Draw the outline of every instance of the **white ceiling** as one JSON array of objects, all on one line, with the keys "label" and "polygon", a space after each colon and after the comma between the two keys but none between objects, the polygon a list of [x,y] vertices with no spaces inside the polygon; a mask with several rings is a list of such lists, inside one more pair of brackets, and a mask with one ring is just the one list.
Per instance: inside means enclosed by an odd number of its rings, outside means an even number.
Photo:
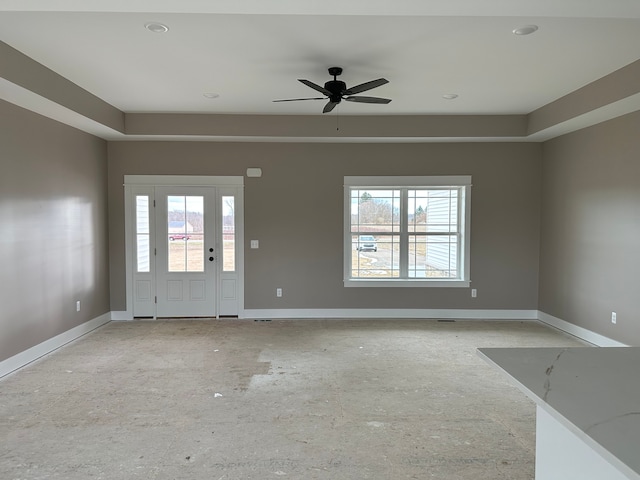
[{"label": "white ceiling", "polygon": [[[316,97],[318,93],[295,80],[301,78],[320,84],[330,79],[326,68],[336,65],[345,68],[341,79],[351,86],[384,76],[390,83],[365,94],[393,99],[389,105],[342,103],[338,110],[343,115],[527,114],[640,58],[640,3],[636,0],[609,0],[602,2],[579,0],[438,0],[325,0],[321,1],[281,0],[163,0],[37,0],[0,0],[0,40],[39,62],[124,112],[295,115],[320,114],[325,101],[272,103],[274,99]],[[539,30],[530,36],[515,36],[512,29],[529,24],[539,25]],[[168,33],[158,34],[144,29],[147,22],[161,22],[169,27]],[[445,100],[442,94],[459,94],[456,100]],[[218,99],[204,98],[206,92],[218,93]]]}]

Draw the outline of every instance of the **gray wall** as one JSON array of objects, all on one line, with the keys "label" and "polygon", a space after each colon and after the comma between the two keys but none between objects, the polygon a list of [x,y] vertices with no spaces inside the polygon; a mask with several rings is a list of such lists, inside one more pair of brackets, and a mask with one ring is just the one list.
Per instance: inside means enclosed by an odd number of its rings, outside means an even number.
[{"label": "gray wall", "polygon": [[[1,264],[0,361],[108,311],[125,309],[123,174],[243,175],[248,167],[262,167],[263,178],[245,178],[245,240],[260,239],[260,250],[250,250],[246,244],[246,308],[381,308],[536,309],[625,343],[640,344],[638,301],[640,261],[637,244],[640,237],[640,138],[640,112],[543,143],[373,144],[310,144],[174,142],[113,142],[109,143],[4,102],[0,102],[0,258]],[[458,175],[473,175],[471,268],[472,286],[478,289],[478,299],[471,299],[468,289],[442,288],[343,288],[342,283],[342,184],[344,175]],[[618,313],[618,325],[610,324],[611,310]],[[275,298],[275,287],[284,288],[284,298]],[[82,312],[75,312],[75,300],[82,300]],[[107,241],[107,197],[109,234]]]},{"label": "gray wall", "polygon": [[[171,142],[107,142],[4,102],[0,102],[0,301],[0,361],[111,310],[125,310],[123,174],[243,175],[248,167],[262,167],[263,178],[245,178],[245,240],[260,239],[260,250],[250,250],[246,244],[246,308],[383,308],[536,309],[625,343],[640,345],[638,305],[640,257],[637,244],[640,237],[640,112],[543,143],[373,144],[311,144]],[[342,284],[342,184],[344,175],[457,175],[473,175],[471,268],[472,286],[478,289],[478,299],[470,298],[469,289],[441,288],[344,288]],[[284,288],[285,296],[279,299],[274,296],[276,286]],[[610,324],[611,310],[618,312],[618,325]],[[75,300],[82,300],[82,312],[75,312]]]},{"label": "gray wall", "polygon": [[[640,345],[640,117],[640,111],[614,120],[546,142],[543,146],[543,159],[540,289],[540,310],[556,317],[627,344]],[[617,324],[613,325],[610,320],[612,310],[617,313]]]},{"label": "gray wall", "polygon": [[[16,354],[109,311],[106,170],[106,142],[0,100],[0,293],[0,361]],[[81,312],[76,312],[75,303],[81,300]]]},{"label": "gray wall", "polygon": [[[170,142],[109,142],[109,213],[111,265],[111,310],[126,310],[125,283],[123,175],[131,174],[243,175],[248,167],[262,167],[263,178],[245,178],[245,240],[259,239],[261,248],[253,251],[245,245],[245,308],[382,308],[537,309],[538,289],[541,148],[539,144],[514,143],[406,144],[306,144]],[[463,175],[473,175],[472,202],[471,286],[478,289],[478,298],[472,299],[467,288],[343,288],[343,176],[348,175]],[[284,289],[284,298],[275,298],[276,286]]]}]

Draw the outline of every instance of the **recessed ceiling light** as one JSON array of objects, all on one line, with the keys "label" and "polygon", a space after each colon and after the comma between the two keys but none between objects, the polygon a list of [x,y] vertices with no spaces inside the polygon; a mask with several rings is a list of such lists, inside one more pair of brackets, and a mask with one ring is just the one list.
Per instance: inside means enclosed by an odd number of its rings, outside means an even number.
[{"label": "recessed ceiling light", "polygon": [[169,29],[166,25],[159,23],[155,22],[152,22],[145,24],[145,28],[152,32],[157,33],[166,33]]},{"label": "recessed ceiling light", "polygon": [[214,99],[219,97],[220,95],[216,93],[208,92],[207,93],[203,93],[203,96],[210,99]]},{"label": "recessed ceiling light", "polygon": [[452,100],[458,98],[458,94],[454,94],[452,93],[450,94],[446,94],[442,95],[442,98],[449,100]]},{"label": "recessed ceiling light", "polygon": [[533,33],[537,31],[539,27],[535,25],[527,25],[520,27],[513,30],[514,35],[528,35]]}]

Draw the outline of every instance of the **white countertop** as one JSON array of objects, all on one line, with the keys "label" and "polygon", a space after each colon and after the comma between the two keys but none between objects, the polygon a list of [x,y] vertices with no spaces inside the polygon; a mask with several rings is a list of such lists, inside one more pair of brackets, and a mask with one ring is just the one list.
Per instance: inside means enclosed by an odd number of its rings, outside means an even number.
[{"label": "white countertop", "polygon": [[640,479],[640,347],[580,347],[576,348],[481,348],[477,350],[481,357],[507,374],[524,393],[623,473],[632,479]]}]

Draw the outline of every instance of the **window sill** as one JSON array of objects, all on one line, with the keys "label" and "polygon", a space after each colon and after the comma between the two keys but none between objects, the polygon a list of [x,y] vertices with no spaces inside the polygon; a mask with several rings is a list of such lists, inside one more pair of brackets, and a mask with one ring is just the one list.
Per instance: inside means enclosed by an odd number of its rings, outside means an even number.
[{"label": "window sill", "polygon": [[441,279],[437,280],[412,279],[402,280],[374,279],[348,279],[344,281],[344,287],[363,287],[367,288],[374,287],[397,287],[404,288],[408,287],[431,288],[468,288],[470,285],[470,281],[466,280],[445,280]]}]

